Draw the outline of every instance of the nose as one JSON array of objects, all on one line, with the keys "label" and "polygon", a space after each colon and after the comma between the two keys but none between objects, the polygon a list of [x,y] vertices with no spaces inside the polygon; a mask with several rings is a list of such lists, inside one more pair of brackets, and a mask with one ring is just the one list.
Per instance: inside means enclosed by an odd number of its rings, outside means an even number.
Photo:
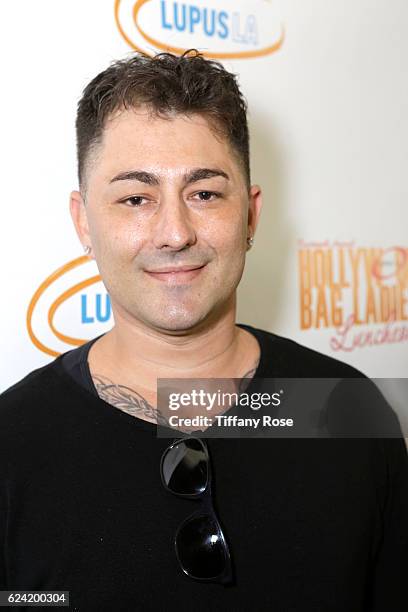
[{"label": "nose", "polygon": [[175,197],[169,197],[162,201],[157,212],[154,216],[154,222],[152,230],[153,234],[153,243],[157,249],[164,249],[181,250],[196,243],[196,233],[190,218],[188,208],[181,198]]}]

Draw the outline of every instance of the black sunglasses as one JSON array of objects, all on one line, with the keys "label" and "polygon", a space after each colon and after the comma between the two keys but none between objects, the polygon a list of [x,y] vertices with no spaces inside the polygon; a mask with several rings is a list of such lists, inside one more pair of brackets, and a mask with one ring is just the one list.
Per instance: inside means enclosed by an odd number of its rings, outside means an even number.
[{"label": "black sunglasses", "polygon": [[204,441],[199,438],[191,437],[190,438],[174,440],[170,446],[163,453],[160,466],[161,478],[164,486],[169,492],[182,497],[203,500],[202,508],[185,519],[178,528],[175,535],[175,549],[177,558],[184,573],[195,580],[216,582],[224,584],[232,583],[232,563],[227,543],[213,507],[211,491],[211,472],[208,448]]}]

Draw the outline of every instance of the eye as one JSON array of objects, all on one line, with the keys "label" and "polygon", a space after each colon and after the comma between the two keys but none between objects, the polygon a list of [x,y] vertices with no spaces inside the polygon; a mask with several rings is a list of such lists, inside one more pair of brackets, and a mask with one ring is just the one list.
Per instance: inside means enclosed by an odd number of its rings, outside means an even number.
[{"label": "eye", "polygon": [[137,207],[141,206],[141,200],[147,199],[142,196],[132,196],[125,199],[126,200],[121,200],[120,203],[130,203],[130,207]]},{"label": "eye", "polygon": [[219,197],[220,195],[220,193],[211,191],[201,191],[194,195],[205,196],[200,200],[207,202],[207,201],[211,201],[210,198],[212,196]]}]

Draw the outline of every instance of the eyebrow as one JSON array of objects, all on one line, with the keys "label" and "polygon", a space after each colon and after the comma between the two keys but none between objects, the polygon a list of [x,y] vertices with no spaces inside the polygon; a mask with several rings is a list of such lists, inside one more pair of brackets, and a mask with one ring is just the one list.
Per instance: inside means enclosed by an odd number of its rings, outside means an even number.
[{"label": "eyebrow", "polygon": [[[110,184],[117,181],[137,181],[156,186],[160,184],[159,176],[153,173],[141,170],[132,170],[119,173],[110,180]],[[214,168],[196,168],[184,174],[184,182],[186,185],[201,180],[217,176],[221,176],[228,180],[229,180],[228,174],[220,169]]]}]

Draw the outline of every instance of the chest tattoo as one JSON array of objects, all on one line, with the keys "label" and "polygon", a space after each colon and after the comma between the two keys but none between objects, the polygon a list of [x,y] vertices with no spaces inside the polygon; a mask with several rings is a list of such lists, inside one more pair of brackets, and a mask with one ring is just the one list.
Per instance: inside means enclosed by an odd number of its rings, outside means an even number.
[{"label": "chest tattoo", "polygon": [[[92,374],[92,378],[99,397],[108,403],[132,416],[144,419],[161,425],[170,427],[168,420],[159,409],[154,406],[145,398],[135,390],[128,386],[116,383],[107,377],[99,374]],[[249,383],[249,379],[253,377],[259,363],[259,358],[251,369],[247,371],[240,380],[237,392],[242,393]]]}]

